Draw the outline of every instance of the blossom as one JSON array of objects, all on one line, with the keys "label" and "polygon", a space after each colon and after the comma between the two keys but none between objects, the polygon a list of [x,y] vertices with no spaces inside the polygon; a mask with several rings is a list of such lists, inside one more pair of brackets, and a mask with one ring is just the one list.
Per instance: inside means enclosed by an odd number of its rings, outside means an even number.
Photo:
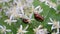
[{"label": "blossom", "polygon": [[20,27],[17,32],[17,34],[23,34],[29,32],[27,31],[26,31],[29,26],[27,25],[24,30],[22,27],[22,25],[20,25]]},{"label": "blossom", "polygon": [[[56,21],[56,20],[52,20],[52,18],[49,18],[51,22],[48,22],[48,24],[52,25],[52,27],[51,27],[51,31],[52,29],[56,29],[57,28],[57,33],[59,33],[59,28],[60,28],[59,21]],[[52,23],[51,23],[52,22]]]},{"label": "blossom", "polygon": [[0,24],[0,28],[1,32],[2,33],[6,34],[6,32],[11,32],[11,30],[10,29],[6,29],[6,26],[1,26]]},{"label": "blossom", "polygon": [[7,19],[3,21],[8,23],[7,24],[11,25],[12,22],[17,22],[17,20],[13,20]]},{"label": "blossom", "polygon": [[23,14],[21,10],[20,12],[18,8],[14,6],[14,7],[10,9],[10,10],[6,12],[6,17],[7,15],[10,19],[14,19],[21,18]]},{"label": "blossom", "polygon": [[47,0],[38,0],[41,2],[45,2],[45,5],[48,5],[49,7],[54,9],[57,10],[57,6],[56,3],[51,2],[53,1]]},{"label": "blossom", "polygon": [[[52,29],[59,28],[59,21],[56,21],[56,20],[52,20],[52,18],[50,18],[50,20],[51,22],[48,22],[48,24],[52,24],[52,26],[53,26]],[[53,22],[51,23],[51,22]],[[54,28],[53,27],[54,27]]]},{"label": "blossom", "polygon": [[36,34],[47,34],[47,32],[48,34],[47,29],[42,29],[42,25],[39,25],[38,28],[34,29],[33,29]]},{"label": "blossom", "polygon": [[55,9],[56,10],[57,10],[56,7],[58,6],[56,4],[48,0],[46,0],[45,3],[47,5],[51,8]]}]

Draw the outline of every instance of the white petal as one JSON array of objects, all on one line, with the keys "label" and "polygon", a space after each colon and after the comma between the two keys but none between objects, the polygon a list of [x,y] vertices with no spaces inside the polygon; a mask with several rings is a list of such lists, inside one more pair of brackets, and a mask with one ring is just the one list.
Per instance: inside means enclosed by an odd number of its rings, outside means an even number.
[{"label": "white petal", "polygon": [[28,24],[24,30],[26,30],[29,26]]},{"label": "white petal", "polygon": [[43,10],[44,9],[39,9],[39,13],[41,13]]},{"label": "white petal", "polygon": [[11,32],[11,30],[9,29],[5,30],[8,32]]},{"label": "white petal", "polygon": [[2,28],[4,27],[0,25],[0,28]]},{"label": "white petal", "polygon": [[41,2],[45,2],[45,0],[38,0]]},{"label": "white petal", "polygon": [[6,26],[4,26],[4,29],[6,29]]},{"label": "white petal", "polygon": [[50,4],[46,1],[45,4],[46,5]]},{"label": "white petal", "polygon": [[19,14],[20,18],[22,18],[24,16],[21,14]]},{"label": "white petal", "polygon": [[36,10],[41,7],[39,6],[38,6],[34,9]]},{"label": "white petal", "polygon": [[55,29],[52,25],[51,30]]},{"label": "white petal", "polygon": [[4,20],[4,22],[7,22],[7,20]]},{"label": "white petal", "polygon": [[30,20],[32,18],[33,12],[30,16]]},{"label": "white petal", "polygon": [[24,14],[23,9],[23,7],[19,8],[21,9],[22,14]]},{"label": "white petal", "polygon": [[3,33],[6,34],[6,32]]},{"label": "white petal", "polygon": [[17,20],[10,20],[13,22],[17,22]]},{"label": "white petal", "polygon": [[54,23],[48,22],[49,25],[52,25]]},{"label": "white petal", "polygon": [[52,18],[49,18],[51,22],[53,22]]},{"label": "white petal", "polygon": [[59,33],[59,27],[57,30],[57,33]]},{"label": "white petal", "polygon": [[19,34],[18,32],[17,34]]},{"label": "white petal", "polygon": [[37,32],[38,29],[33,29],[34,32]]},{"label": "white petal", "polygon": [[21,24],[20,27],[21,31],[23,27],[22,26]]},{"label": "white petal", "polygon": [[13,16],[12,14],[10,17],[10,20],[12,20]]},{"label": "white petal", "polygon": [[29,31],[22,31],[23,33],[27,33]]},{"label": "white petal", "polygon": [[38,29],[44,26],[40,25],[39,24]]}]

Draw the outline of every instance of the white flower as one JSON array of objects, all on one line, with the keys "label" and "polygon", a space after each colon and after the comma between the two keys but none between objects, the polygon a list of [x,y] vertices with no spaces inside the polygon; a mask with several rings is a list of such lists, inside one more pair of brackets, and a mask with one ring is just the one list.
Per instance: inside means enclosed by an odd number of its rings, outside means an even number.
[{"label": "white flower", "polygon": [[36,34],[47,34],[47,30],[45,29],[41,29],[37,31]]},{"label": "white flower", "polygon": [[54,9],[57,10],[57,5],[51,1],[49,0],[38,0],[41,2],[45,2],[45,4],[49,6],[49,7]]},{"label": "white flower", "polygon": [[36,34],[47,34],[47,32],[48,34],[47,29],[42,29],[42,25],[39,25],[38,28],[34,29],[33,29]]},{"label": "white flower", "polygon": [[45,3],[47,5],[51,8],[55,9],[56,10],[57,10],[56,7],[57,9],[57,5],[54,3],[48,0],[46,0]]},{"label": "white flower", "polygon": [[39,30],[41,27],[42,29],[42,25],[39,25],[38,28],[33,29],[34,31],[35,32]]},{"label": "white flower", "polygon": [[[53,20],[50,18],[50,21],[52,21],[47,23],[50,24],[53,26],[52,28],[52,30],[54,26],[54,30],[55,28],[59,28],[59,21]],[[51,24],[51,22],[52,22],[52,23]]]},{"label": "white flower", "polygon": [[9,16],[14,13],[18,13],[18,12],[15,6],[11,8],[10,7],[6,13],[5,11],[6,15],[7,16],[11,17]]},{"label": "white flower", "polygon": [[3,22],[7,22],[7,24],[11,25],[12,22],[17,22],[17,20],[13,20],[7,19]]},{"label": "white flower", "polygon": [[10,10],[6,12],[6,17],[7,15],[10,19],[14,19],[21,18],[23,14],[22,11],[19,11],[19,8],[18,8],[14,6],[14,7],[10,9]]},{"label": "white flower", "polygon": [[0,24],[0,28],[1,32],[2,33],[6,34],[6,32],[11,32],[11,30],[10,29],[6,29],[6,26],[1,26]]},{"label": "white flower", "polygon": [[[57,33],[59,33],[59,27],[60,29],[59,21],[53,20],[50,18],[50,21],[52,21],[47,23],[51,25],[52,25],[51,30],[57,28]],[[51,24],[51,22],[52,22],[52,23]]]},{"label": "white flower", "polygon": [[26,31],[29,26],[27,25],[25,29],[22,28],[22,25],[20,25],[20,27],[17,32],[17,34],[23,34],[29,32],[27,31]]}]

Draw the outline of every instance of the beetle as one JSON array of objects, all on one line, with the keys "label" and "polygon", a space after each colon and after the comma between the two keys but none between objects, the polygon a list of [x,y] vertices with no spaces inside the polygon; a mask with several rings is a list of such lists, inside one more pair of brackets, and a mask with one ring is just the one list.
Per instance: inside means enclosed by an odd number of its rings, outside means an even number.
[{"label": "beetle", "polygon": [[29,23],[29,19],[22,19],[23,22],[27,24]]},{"label": "beetle", "polygon": [[45,19],[39,14],[40,13],[35,12],[34,11],[34,15],[35,19],[42,21]]}]

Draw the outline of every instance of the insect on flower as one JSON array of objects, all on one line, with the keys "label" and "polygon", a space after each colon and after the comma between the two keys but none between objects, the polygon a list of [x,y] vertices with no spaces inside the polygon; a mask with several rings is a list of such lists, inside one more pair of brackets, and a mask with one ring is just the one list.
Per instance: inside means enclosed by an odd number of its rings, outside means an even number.
[{"label": "insect on flower", "polygon": [[27,23],[25,24],[31,23],[32,20],[35,20],[33,19],[29,19],[23,18],[25,19],[22,19],[24,23]]},{"label": "insect on flower", "polygon": [[31,23],[32,20],[36,20],[32,18],[33,13],[28,17],[27,15],[23,15],[22,20],[23,22],[27,24],[27,23]]},{"label": "insect on flower", "polygon": [[40,13],[44,10],[40,7],[42,6],[37,6],[34,11],[34,15],[35,19],[39,21],[43,21],[45,19],[38,13]]},{"label": "insect on flower", "polygon": [[34,15],[35,19],[42,21],[45,19],[40,15],[38,14],[40,13],[34,12]]},{"label": "insect on flower", "polygon": [[23,19],[23,22],[27,24],[28,22],[29,24],[29,19]]}]

